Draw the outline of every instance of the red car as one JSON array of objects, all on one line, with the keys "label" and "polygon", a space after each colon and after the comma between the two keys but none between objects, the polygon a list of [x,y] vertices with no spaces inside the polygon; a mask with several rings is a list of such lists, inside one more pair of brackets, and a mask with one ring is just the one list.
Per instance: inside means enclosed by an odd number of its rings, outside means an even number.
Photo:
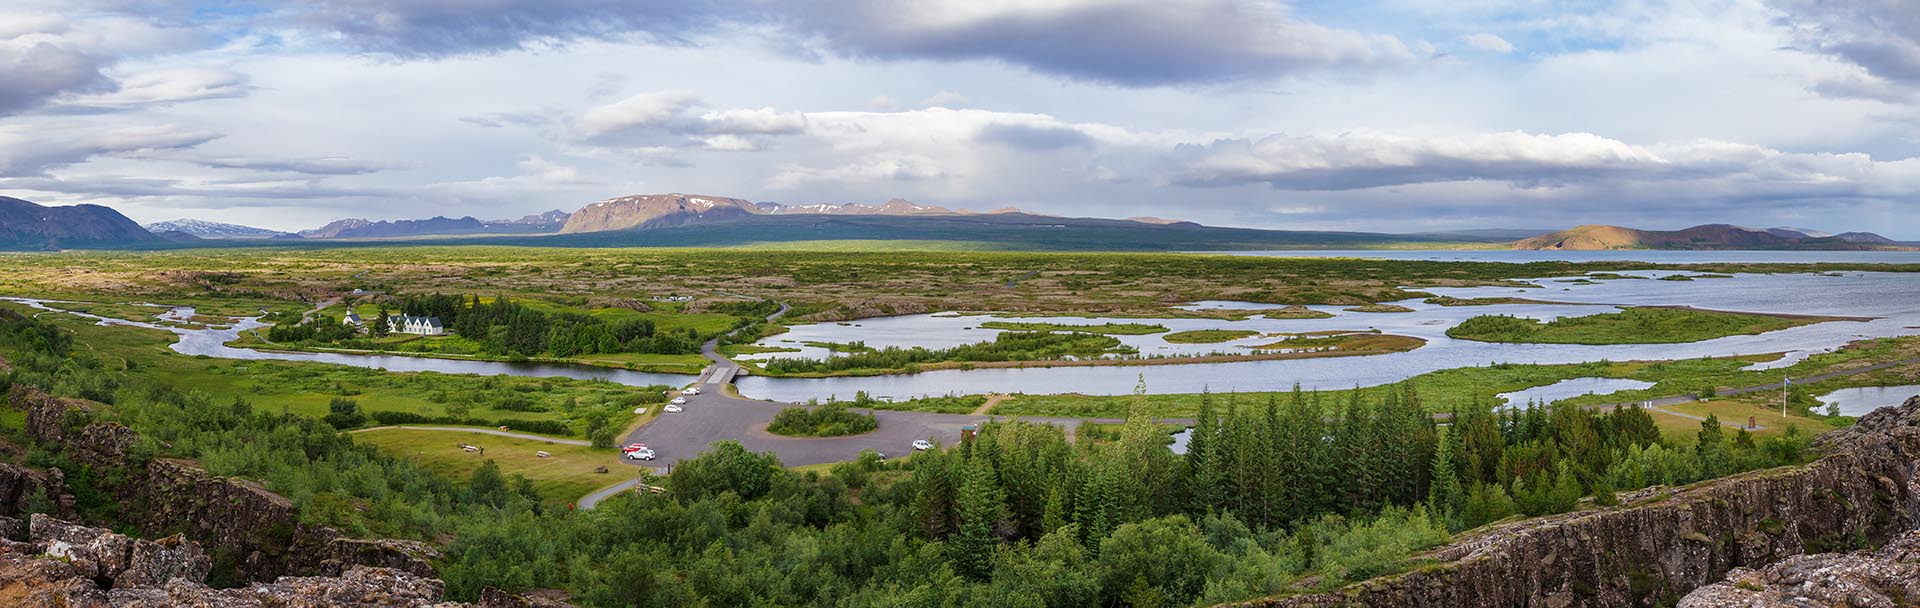
[{"label": "red car", "polygon": [[640,443],[634,443],[626,446],[622,449],[622,453],[629,453],[647,449],[647,445]]}]

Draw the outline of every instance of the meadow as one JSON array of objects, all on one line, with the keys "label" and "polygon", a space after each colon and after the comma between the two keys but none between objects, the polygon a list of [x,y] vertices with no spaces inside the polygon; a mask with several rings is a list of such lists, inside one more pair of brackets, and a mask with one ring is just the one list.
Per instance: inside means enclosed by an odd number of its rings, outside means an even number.
[{"label": "meadow", "polygon": [[1742,313],[1681,308],[1633,307],[1614,313],[1559,318],[1548,322],[1502,315],[1486,315],[1469,318],[1446,332],[1450,338],[1490,342],[1604,345],[1609,344],[1648,344],[1693,342],[1730,336],[1758,334],[1816,323],[1843,320],[1833,317]]}]

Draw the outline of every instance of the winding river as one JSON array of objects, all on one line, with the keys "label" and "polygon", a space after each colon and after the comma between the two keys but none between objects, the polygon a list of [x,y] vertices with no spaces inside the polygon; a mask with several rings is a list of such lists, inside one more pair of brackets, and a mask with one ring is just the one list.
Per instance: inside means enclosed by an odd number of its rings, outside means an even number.
[{"label": "winding river", "polygon": [[[1574,363],[1598,360],[1669,359],[1784,352],[1787,356],[1759,367],[1783,366],[1860,338],[1920,334],[1920,274],[1849,272],[1836,274],[1747,275],[1687,281],[1616,279],[1576,282],[1567,277],[1532,279],[1532,287],[1426,288],[1428,292],[1462,298],[1512,296],[1558,303],[1447,307],[1407,300],[1411,313],[1364,313],[1323,306],[1313,308],[1335,315],[1325,319],[1269,319],[1257,316],[1244,320],[1055,318],[1025,319],[1066,324],[1156,323],[1175,331],[1191,329],[1246,329],[1265,333],[1340,330],[1375,330],[1427,339],[1427,346],[1408,352],[1369,356],[1172,365],[953,369],[906,375],[827,378],[740,377],[735,381],[745,396],[781,401],[851,396],[858,390],[883,398],[995,392],[1125,394],[1143,377],[1150,393],[1171,393],[1285,390],[1297,382],[1308,388],[1343,388],[1392,382],[1435,370],[1495,363]],[[1447,338],[1445,330],[1470,316],[1504,314],[1542,319],[1612,312],[1616,305],[1683,305],[1722,310],[1869,317],[1873,320],[1827,322],[1754,336],[1736,336],[1685,344],[1588,346],[1491,344]],[[685,385],[692,376],[575,365],[484,361],[369,354],[274,352],[224,346],[242,332],[266,325],[252,318],[224,328],[183,328],[73,313],[107,324],[156,328],[181,336],[172,349],[184,354],[236,359],[306,361],[401,371],[549,376],[604,380],[631,385]],[[791,332],[763,340],[760,344],[802,349],[770,356],[818,356],[822,351],[798,343],[864,341],[870,346],[949,346],[991,339],[996,332],[978,325],[1002,317],[926,314],[796,326]],[[1144,354],[1175,355],[1237,350],[1275,338],[1251,338],[1218,344],[1172,344],[1157,335],[1115,336]],[[1201,301],[1196,307],[1260,308],[1266,305]],[[42,300],[4,298],[52,311]],[[172,310],[166,318],[191,318],[192,310]],[[1629,273],[1653,278],[1668,272],[1642,271]],[[1452,252],[1395,252],[1440,255]]]}]

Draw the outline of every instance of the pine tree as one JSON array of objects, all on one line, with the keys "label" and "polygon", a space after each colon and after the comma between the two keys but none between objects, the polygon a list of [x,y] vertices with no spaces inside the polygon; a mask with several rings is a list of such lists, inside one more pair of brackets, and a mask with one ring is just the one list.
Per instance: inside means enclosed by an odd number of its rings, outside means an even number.
[{"label": "pine tree", "polygon": [[1432,462],[1432,481],[1427,500],[1431,511],[1446,521],[1450,529],[1455,530],[1461,529],[1461,517],[1464,507],[1462,489],[1458,479],[1453,456],[1456,446],[1460,443],[1457,432],[1449,431],[1447,440],[1439,443]]},{"label": "pine tree", "polygon": [[958,531],[948,540],[949,557],[954,563],[958,572],[975,580],[986,580],[991,574],[993,553],[999,541],[999,531],[1006,516],[1004,496],[991,465],[983,458],[970,459],[965,481],[960,490],[957,507],[959,523]]},{"label": "pine tree", "polygon": [[1187,511],[1197,517],[1220,507],[1220,472],[1216,455],[1220,430],[1210,391],[1203,391],[1193,427],[1188,440],[1186,460],[1186,474],[1189,502]]}]

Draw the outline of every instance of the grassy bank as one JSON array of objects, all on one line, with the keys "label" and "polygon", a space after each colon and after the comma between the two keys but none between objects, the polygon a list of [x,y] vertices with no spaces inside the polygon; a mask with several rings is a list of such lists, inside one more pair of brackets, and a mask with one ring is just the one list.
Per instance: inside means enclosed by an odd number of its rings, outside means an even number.
[{"label": "grassy bank", "polygon": [[1502,315],[1486,315],[1470,318],[1447,331],[1448,337],[1487,342],[1571,344],[1598,345],[1627,344],[1686,343],[1737,335],[1757,334],[1816,323],[1843,320],[1835,317],[1741,313],[1683,308],[1633,307],[1615,313],[1559,318],[1548,322]]},{"label": "grassy bank", "polygon": [[[425,468],[449,479],[466,480],[487,461],[492,460],[505,476],[520,474],[532,482],[547,506],[561,508],[594,490],[622,480],[635,472],[617,464],[615,450],[481,434],[396,427],[366,430],[352,435],[356,442],[371,445],[391,455],[408,459]],[[484,448],[484,452],[467,452],[464,445]],[[609,467],[609,473],[595,472],[602,467]],[[537,456],[542,451],[549,453],[547,457]]]},{"label": "grassy bank", "polygon": [[990,329],[1012,331],[1064,331],[1090,333],[1106,335],[1144,335],[1168,332],[1168,327],[1154,324],[1126,323],[1078,324],[1038,322],[985,321],[978,326],[984,329]]},{"label": "grassy bank", "polygon": [[1198,344],[1220,343],[1260,335],[1257,331],[1247,330],[1206,329],[1204,330],[1192,330],[1170,333],[1162,338],[1169,343]]}]

